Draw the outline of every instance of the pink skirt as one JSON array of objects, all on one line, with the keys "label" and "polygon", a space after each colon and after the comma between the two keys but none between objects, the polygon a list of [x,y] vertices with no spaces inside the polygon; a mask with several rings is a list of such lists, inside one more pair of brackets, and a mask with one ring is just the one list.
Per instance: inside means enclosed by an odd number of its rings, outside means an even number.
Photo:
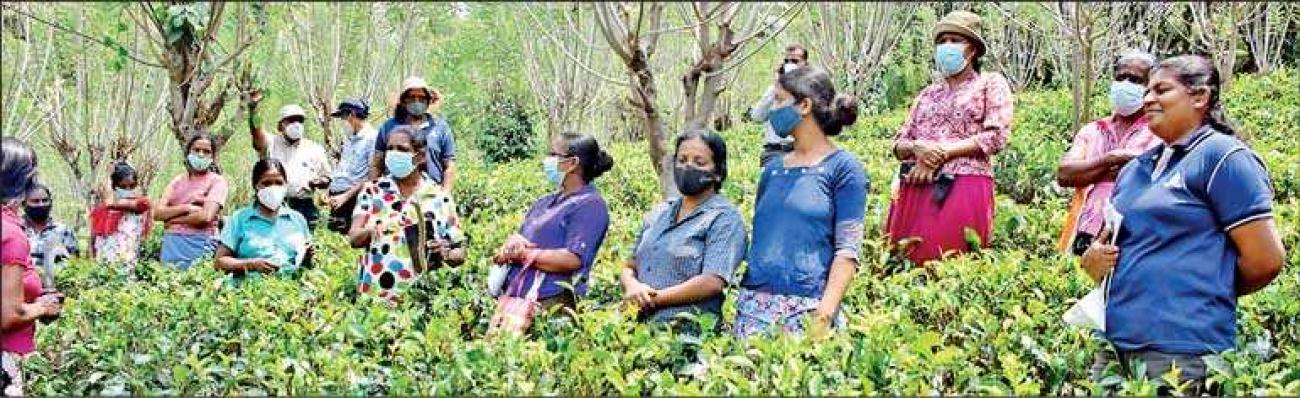
[{"label": "pink skirt", "polygon": [[964,232],[969,227],[980,237],[980,243],[984,248],[989,245],[994,217],[994,186],[992,177],[973,175],[960,175],[955,178],[945,202],[940,206],[932,200],[933,185],[917,185],[902,183],[892,201],[885,229],[892,245],[909,238],[916,238],[920,240],[904,252],[907,258],[918,265],[949,255],[962,253],[971,249]]}]

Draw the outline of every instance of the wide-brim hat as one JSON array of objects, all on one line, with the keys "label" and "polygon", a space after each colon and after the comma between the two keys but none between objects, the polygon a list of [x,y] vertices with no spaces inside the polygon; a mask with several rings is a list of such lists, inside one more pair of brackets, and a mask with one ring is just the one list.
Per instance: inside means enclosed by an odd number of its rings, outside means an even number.
[{"label": "wide-brim hat", "polygon": [[297,105],[293,104],[289,104],[282,107],[279,112],[280,116],[280,121],[291,117],[297,117],[305,119],[306,115],[304,109]]},{"label": "wide-brim hat", "polygon": [[986,52],[986,43],[982,36],[982,20],[980,16],[968,11],[958,10],[951,12],[943,17],[935,26],[933,36],[936,40],[942,33],[952,33],[961,35],[969,39],[975,43],[976,47],[975,57],[981,57]]}]

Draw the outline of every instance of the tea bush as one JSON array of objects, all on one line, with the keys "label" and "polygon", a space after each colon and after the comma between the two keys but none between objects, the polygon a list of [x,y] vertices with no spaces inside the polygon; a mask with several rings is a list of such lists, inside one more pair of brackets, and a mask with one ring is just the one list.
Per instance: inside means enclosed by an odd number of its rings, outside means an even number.
[{"label": "tea bush", "polygon": [[[1074,259],[1053,253],[1064,204],[1064,195],[1051,187],[1056,160],[1068,142],[1068,95],[1048,92],[1018,95],[1017,124],[1011,145],[998,159],[997,216],[992,249],[942,262],[931,272],[900,268],[889,261],[881,231],[896,162],[889,154],[890,138],[904,115],[899,111],[866,118],[836,141],[863,160],[871,180],[861,271],[844,299],[849,326],[827,339],[782,336],[739,341],[711,331],[694,338],[634,322],[632,314],[619,307],[618,270],[628,253],[641,215],[654,204],[657,190],[642,143],[611,143],[617,166],[595,183],[611,208],[611,227],[592,274],[591,291],[580,303],[580,316],[572,323],[541,321],[531,339],[487,337],[484,330],[494,302],[482,292],[490,251],[519,226],[525,208],[548,190],[538,157],[496,164],[463,159],[456,197],[470,240],[467,264],[426,274],[401,308],[390,310],[372,298],[355,294],[353,260],[358,254],[336,234],[318,232],[318,266],[293,279],[261,278],[236,289],[222,286],[223,276],[204,263],[184,274],[152,263],[142,264],[131,282],[107,265],[76,259],[58,276],[69,296],[62,319],[39,329],[39,352],[26,363],[33,393],[44,395],[135,394],[198,395],[255,394],[502,394],[515,395],[924,394],[1054,395],[1100,393],[1086,375],[1093,354],[1105,346],[1089,333],[1063,325],[1061,313],[1092,287]],[[1239,300],[1238,346],[1211,378],[1229,394],[1300,395],[1300,230],[1294,225],[1300,205],[1295,193],[1297,158],[1295,109],[1257,105],[1297,100],[1291,71],[1268,76],[1239,78],[1228,98],[1230,111],[1255,133],[1251,144],[1268,162],[1280,191],[1275,216],[1289,252],[1285,272],[1268,288]],[[723,191],[750,217],[757,180],[760,131],[749,125],[725,134],[731,151],[731,174]],[[1155,394],[1153,382],[1115,374],[1105,381],[1127,395]],[[734,301],[724,304],[724,321],[735,317]],[[704,317],[705,330],[719,320]],[[686,366],[697,357],[700,367]]]}]

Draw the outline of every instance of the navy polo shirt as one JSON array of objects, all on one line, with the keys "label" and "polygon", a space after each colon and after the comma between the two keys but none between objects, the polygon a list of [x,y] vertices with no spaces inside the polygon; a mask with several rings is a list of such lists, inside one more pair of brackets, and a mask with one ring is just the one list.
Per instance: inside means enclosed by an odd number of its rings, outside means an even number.
[{"label": "navy polo shirt", "polygon": [[[1234,346],[1236,330],[1236,270],[1239,254],[1227,232],[1250,221],[1271,217],[1272,190],[1267,171],[1259,157],[1237,139],[1204,126],[1166,151],[1162,144],[1139,156],[1121,171],[1112,198],[1115,208],[1123,217],[1118,237],[1119,257],[1112,279],[1106,311],[1106,337],[1121,351],[1152,350],[1164,353],[1201,355],[1221,352]],[[1162,152],[1171,156],[1162,173],[1152,176]]]},{"label": "navy polo shirt", "polygon": [[[444,181],[445,161],[454,161],[456,157],[456,146],[450,125],[445,119],[426,113],[424,119],[428,122],[419,128],[426,136],[426,173],[429,178],[441,185]],[[403,123],[394,118],[389,118],[378,130],[374,144],[375,151],[383,152],[387,150],[387,142],[389,133]]]}]

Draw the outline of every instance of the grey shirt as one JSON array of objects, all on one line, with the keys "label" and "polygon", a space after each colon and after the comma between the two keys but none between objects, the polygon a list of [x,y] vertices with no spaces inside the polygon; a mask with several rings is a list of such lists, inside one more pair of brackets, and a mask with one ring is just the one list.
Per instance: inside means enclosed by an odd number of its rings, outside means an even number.
[{"label": "grey shirt", "polygon": [[[747,235],[741,214],[736,207],[723,196],[719,194],[700,204],[680,222],[675,221],[681,205],[681,197],[675,198],[658,206],[646,215],[633,246],[637,279],[655,289],[663,289],[680,284],[698,275],[714,274],[730,285],[735,281],[735,272],[747,249]],[[677,306],[657,308],[643,318],[658,322],[672,320],[676,314],[684,312],[706,312],[721,316],[723,295],[719,294],[701,302]]]}]

